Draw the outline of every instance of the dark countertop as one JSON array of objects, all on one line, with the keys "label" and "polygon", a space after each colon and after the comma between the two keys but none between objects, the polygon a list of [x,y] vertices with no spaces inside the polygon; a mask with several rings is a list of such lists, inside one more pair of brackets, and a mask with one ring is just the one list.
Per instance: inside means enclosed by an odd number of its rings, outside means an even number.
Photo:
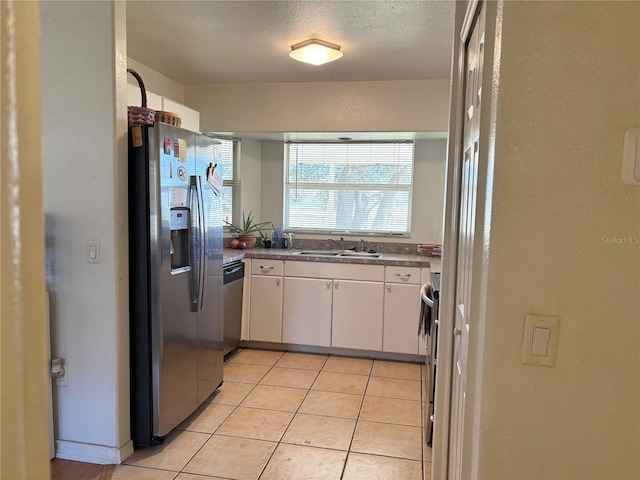
[{"label": "dark countertop", "polygon": [[240,250],[226,248],[223,250],[224,264],[244,258],[256,258],[280,260],[288,260],[314,262],[360,264],[394,266],[421,267],[430,267],[432,271],[441,271],[441,257],[432,257],[414,254],[397,254],[393,253],[385,254],[380,258],[336,257],[312,256],[303,256],[294,254],[300,249],[289,250],[281,249],[271,249],[255,248]]},{"label": "dark countertop", "polygon": [[225,265],[232,262],[236,261],[241,260],[245,257],[245,250],[241,250],[228,248],[223,248],[223,264]]}]

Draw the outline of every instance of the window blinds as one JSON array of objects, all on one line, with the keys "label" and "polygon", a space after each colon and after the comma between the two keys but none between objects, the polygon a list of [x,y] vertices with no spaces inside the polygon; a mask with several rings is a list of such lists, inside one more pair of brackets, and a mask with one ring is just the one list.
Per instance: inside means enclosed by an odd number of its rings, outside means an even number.
[{"label": "window blinds", "polygon": [[288,143],[285,154],[285,228],[291,230],[378,233],[408,233],[410,229],[410,211],[412,187],[414,142],[395,142],[311,143]]}]

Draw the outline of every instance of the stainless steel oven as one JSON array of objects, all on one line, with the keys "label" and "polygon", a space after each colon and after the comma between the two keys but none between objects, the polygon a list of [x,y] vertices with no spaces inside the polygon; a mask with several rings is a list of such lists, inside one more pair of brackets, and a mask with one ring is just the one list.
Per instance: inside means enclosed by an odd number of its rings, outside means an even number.
[{"label": "stainless steel oven", "polygon": [[421,308],[419,328],[419,334],[425,345],[426,355],[423,382],[424,388],[423,397],[425,401],[423,424],[425,428],[426,441],[429,446],[432,446],[434,415],[434,405],[436,370],[437,370],[437,347],[439,302],[440,280],[440,273],[431,273],[431,280],[422,286],[421,291]]}]

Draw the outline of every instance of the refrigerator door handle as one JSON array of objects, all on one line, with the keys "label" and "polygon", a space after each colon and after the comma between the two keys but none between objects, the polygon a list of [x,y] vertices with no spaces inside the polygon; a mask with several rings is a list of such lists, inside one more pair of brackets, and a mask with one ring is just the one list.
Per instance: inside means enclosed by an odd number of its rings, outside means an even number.
[{"label": "refrigerator door handle", "polygon": [[206,249],[207,242],[206,241],[205,209],[204,196],[202,184],[202,176],[197,176],[196,184],[198,193],[199,227],[200,249],[200,256],[199,261],[200,265],[199,274],[200,272],[198,299],[198,310],[202,310],[204,300],[206,268],[206,260],[207,256]]},{"label": "refrigerator door handle", "polygon": [[205,254],[204,249],[205,242],[204,235],[204,218],[201,178],[200,176],[190,176],[190,206],[192,214],[192,218],[196,218],[196,224],[192,225],[191,242],[191,260],[192,264],[191,273],[191,298],[193,311],[199,311],[202,307],[204,284],[203,278],[204,274],[204,258]]}]

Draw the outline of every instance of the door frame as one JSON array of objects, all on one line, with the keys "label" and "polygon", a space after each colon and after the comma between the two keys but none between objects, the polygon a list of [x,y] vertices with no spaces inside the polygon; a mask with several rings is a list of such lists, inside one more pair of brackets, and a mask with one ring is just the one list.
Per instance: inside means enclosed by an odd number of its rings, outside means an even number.
[{"label": "door frame", "polygon": [[504,0],[490,1],[470,0],[465,4],[456,5],[450,109],[445,210],[440,308],[440,319],[438,343],[438,372],[436,380],[432,479],[446,479],[449,472],[449,453],[453,359],[453,331],[455,315],[455,297],[461,190],[461,175],[463,148],[465,55],[465,44],[481,6],[486,9],[483,84],[480,119],[481,123],[478,173],[477,182],[476,241],[474,245],[474,269],[472,273],[471,311],[476,327],[469,337],[465,418],[464,423],[465,434],[463,456],[464,475],[476,479],[474,474],[478,471],[483,370],[482,366],[486,313],[485,304],[487,285],[491,207],[491,194],[493,186],[493,169],[495,153],[495,128],[497,112],[494,97],[500,84],[500,66],[502,22]]}]

